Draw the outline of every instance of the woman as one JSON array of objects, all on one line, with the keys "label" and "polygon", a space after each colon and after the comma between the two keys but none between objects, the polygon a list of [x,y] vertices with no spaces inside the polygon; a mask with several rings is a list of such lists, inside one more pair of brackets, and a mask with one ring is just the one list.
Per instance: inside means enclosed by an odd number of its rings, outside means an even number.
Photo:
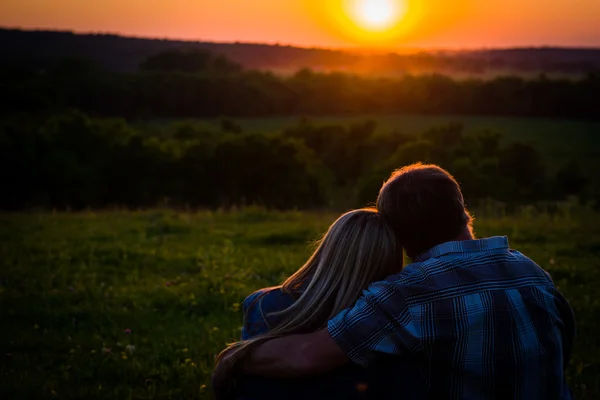
[{"label": "woman", "polygon": [[280,286],[261,290],[249,296],[244,302],[244,326],[242,332],[242,341],[232,344],[218,356],[217,363],[227,355],[232,391],[229,395],[260,399],[281,398],[380,398],[391,392],[399,380],[413,384],[421,378],[417,370],[404,360],[382,358],[366,369],[355,366],[348,366],[335,373],[306,380],[272,380],[260,378],[241,378],[245,358],[251,349],[267,340],[291,334],[312,332],[324,328],[330,318],[354,304],[370,283],[400,272],[402,268],[402,251],[391,229],[385,223],[375,209],[360,209],[344,214],[333,223],[306,264]]}]

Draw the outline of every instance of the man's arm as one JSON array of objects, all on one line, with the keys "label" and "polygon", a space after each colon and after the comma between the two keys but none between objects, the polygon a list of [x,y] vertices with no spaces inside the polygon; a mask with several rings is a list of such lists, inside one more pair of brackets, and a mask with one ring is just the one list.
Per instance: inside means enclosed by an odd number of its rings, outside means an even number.
[{"label": "man's arm", "polygon": [[391,282],[379,282],[371,285],[353,307],[341,312],[329,321],[326,329],[310,334],[289,336],[272,340],[261,345],[252,351],[244,370],[248,374],[280,378],[289,377],[299,377],[326,373],[350,361],[361,366],[367,366],[376,353],[382,353],[400,356],[407,348],[416,351],[420,346],[420,338],[414,334],[421,330],[412,319],[405,302],[405,294]]},{"label": "man's arm", "polygon": [[[268,341],[253,350],[244,364],[244,372],[250,375],[273,377],[274,378],[298,377],[322,373],[332,370],[348,362],[349,358],[344,353],[329,334],[327,330],[322,330],[314,333],[301,335],[293,335]],[[229,366],[232,360],[226,357],[216,367],[212,376],[212,384],[215,398],[219,400],[227,400],[235,398],[239,376],[232,376]]]},{"label": "man's arm", "polygon": [[314,333],[301,335],[293,335],[268,341],[253,350],[245,365],[245,373],[250,375],[265,376],[277,378],[300,377],[325,373],[333,370],[340,366],[349,362],[350,360],[334,340],[326,329]]},{"label": "man's arm", "polygon": [[[371,285],[363,294],[354,307],[343,311],[328,322],[327,330],[322,330],[311,334],[295,335],[271,340],[255,348],[247,358],[244,370],[246,374],[278,378],[308,376],[328,372],[350,361],[366,367],[377,352],[399,356],[407,350],[416,352],[420,347],[420,338],[418,334],[421,330],[413,320],[405,302],[405,293],[391,282],[382,281]],[[227,373],[230,360],[224,359],[217,366],[213,374],[213,383],[216,392],[226,387],[231,378]]]}]

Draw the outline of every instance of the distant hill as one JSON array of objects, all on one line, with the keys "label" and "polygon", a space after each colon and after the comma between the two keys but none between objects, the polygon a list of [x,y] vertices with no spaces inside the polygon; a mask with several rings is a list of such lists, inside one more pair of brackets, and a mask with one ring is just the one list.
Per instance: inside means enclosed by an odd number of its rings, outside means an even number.
[{"label": "distant hill", "polygon": [[409,73],[444,73],[482,76],[501,73],[534,74],[544,73],[555,74],[581,74],[600,69],[600,49],[572,48],[525,48],[464,51],[421,51],[409,53],[368,54],[359,52],[248,43],[218,43],[136,38],[105,34],[78,34],[60,31],[27,31],[0,28],[0,64],[27,63],[42,68],[60,59],[76,57],[89,59],[105,68],[120,72],[134,71],[148,57],[162,51],[175,48],[202,48],[225,56],[249,69],[265,69],[283,73],[292,73],[304,67],[319,71],[343,71],[363,74],[394,75]]}]

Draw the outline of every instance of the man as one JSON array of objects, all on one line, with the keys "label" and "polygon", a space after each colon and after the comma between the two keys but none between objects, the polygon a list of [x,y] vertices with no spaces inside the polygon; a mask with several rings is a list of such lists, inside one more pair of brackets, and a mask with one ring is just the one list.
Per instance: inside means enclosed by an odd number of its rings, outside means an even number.
[{"label": "man", "polygon": [[[555,287],[549,275],[531,260],[510,248],[505,237],[475,240],[472,230],[472,219],[465,207],[460,187],[451,175],[437,166],[416,164],[397,170],[381,189],[377,204],[379,210],[394,229],[413,262],[399,274],[370,286],[353,308],[345,310],[328,322],[327,328],[314,333],[290,336],[265,343],[254,351],[245,367],[247,374],[272,377],[299,377],[324,373],[350,362],[365,366],[378,354],[413,358],[423,377],[428,398],[476,399],[484,398],[561,399],[571,398],[563,371],[568,365],[574,332],[574,319],[569,305]],[[212,380],[218,394],[223,379],[217,367]]]}]

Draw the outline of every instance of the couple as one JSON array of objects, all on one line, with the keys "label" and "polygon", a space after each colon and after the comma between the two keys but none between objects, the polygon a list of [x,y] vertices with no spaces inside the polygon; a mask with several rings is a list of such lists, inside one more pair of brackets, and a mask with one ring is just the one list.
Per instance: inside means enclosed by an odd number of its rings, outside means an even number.
[{"label": "couple", "polygon": [[[231,345],[219,355],[213,377],[213,388],[218,399],[237,398],[257,400],[275,398],[402,398],[485,399],[490,398],[571,399],[564,372],[569,362],[575,327],[572,311],[545,271],[524,255],[510,248],[505,236],[475,240],[472,230],[472,219],[466,209],[459,185],[450,174],[437,166],[416,164],[397,170],[381,188],[376,209],[356,210],[343,215],[332,225],[307,263],[279,287],[261,290],[248,297],[244,303],[245,318],[242,341]],[[413,263],[402,268],[402,246]]]}]

